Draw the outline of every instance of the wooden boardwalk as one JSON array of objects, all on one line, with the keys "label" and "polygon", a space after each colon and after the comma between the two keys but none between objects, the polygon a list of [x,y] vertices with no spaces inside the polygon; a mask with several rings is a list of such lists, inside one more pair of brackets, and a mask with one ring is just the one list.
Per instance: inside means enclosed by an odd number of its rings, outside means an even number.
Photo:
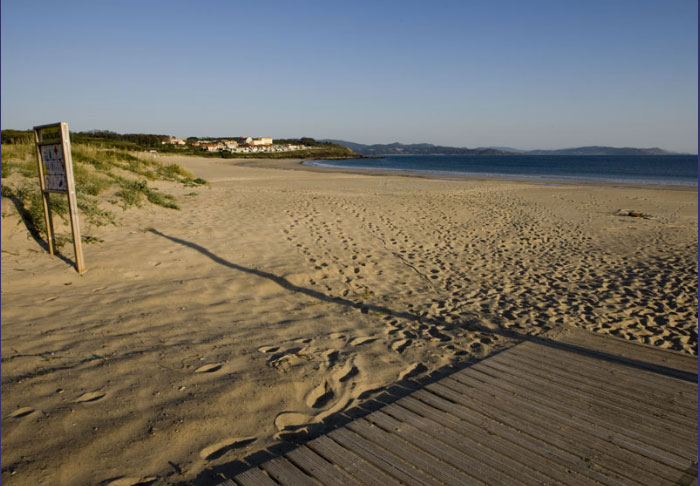
[{"label": "wooden boardwalk", "polygon": [[497,485],[554,484],[581,485],[688,485],[697,484],[697,359],[691,357],[576,331],[555,341],[529,340],[429,385],[329,433],[225,481],[219,486],[332,485]]}]

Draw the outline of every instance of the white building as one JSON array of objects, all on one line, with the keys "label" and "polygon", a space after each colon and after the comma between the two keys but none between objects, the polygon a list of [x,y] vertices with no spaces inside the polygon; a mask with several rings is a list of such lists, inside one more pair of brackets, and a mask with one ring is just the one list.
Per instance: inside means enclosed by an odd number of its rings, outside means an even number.
[{"label": "white building", "polygon": [[252,141],[248,143],[253,146],[269,146],[273,144],[273,139],[270,137],[259,137],[261,138],[252,139]]}]

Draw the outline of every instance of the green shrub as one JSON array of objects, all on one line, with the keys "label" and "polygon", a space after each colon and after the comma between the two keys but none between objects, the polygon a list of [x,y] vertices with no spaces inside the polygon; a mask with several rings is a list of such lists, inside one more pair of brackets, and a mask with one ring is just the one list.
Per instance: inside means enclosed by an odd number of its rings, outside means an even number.
[{"label": "green shrub", "polygon": [[135,181],[119,178],[119,183],[120,189],[117,193],[117,195],[122,201],[122,208],[125,209],[132,206],[140,207],[147,185],[146,181]]},{"label": "green shrub", "polygon": [[[89,137],[82,137],[91,142],[73,144],[71,148],[73,163],[77,202],[81,219],[89,225],[100,226],[117,223],[114,214],[100,206],[98,197],[111,187],[117,186],[116,198],[108,201],[126,209],[133,206],[142,206],[144,201],[170,209],[179,209],[175,197],[148,185],[148,180],[164,180],[178,182],[186,186],[194,186],[208,184],[204,179],[197,178],[177,164],[165,165],[153,158],[141,158],[120,148],[127,147],[127,141],[119,140],[106,145]],[[14,133],[3,131],[3,142],[1,153],[2,196],[13,199],[29,232],[38,238],[46,234],[41,193],[38,178],[35,145],[25,137],[25,133]],[[68,207],[66,195],[50,194],[53,216],[67,221]],[[66,235],[56,235],[57,246],[71,240]],[[82,237],[85,242],[98,241],[95,237]],[[4,180],[13,175],[11,183]],[[22,175],[16,180],[14,174]],[[5,143],[5,138],[13,141]]]}]

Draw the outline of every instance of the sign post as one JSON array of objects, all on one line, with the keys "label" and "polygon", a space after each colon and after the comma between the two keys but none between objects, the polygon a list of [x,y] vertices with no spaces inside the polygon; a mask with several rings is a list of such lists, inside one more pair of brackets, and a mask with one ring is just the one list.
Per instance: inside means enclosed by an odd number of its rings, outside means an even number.
[{"label": "sign post", "polygon": [[67,194],[75,258],[76,270],[81,274],[85,271],[79,226],[77,202],[76,198],[68,125],[64,122],[33,127],[39,176],[46,227],[48,247],[51,255],[55,255],[55,236],[49,194],[54,193]]}]

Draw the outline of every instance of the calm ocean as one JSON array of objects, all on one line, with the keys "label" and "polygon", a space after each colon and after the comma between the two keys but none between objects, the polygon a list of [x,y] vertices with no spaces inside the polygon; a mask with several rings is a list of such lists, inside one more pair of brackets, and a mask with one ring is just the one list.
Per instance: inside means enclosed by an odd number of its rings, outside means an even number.
[{"label": "calm ocean", "polygon": [[509,156],[389,156],[373,159],[320,160],[306,163],[310,165],[337,168],[425,173],[442,176],[475,176],[484,177],[530,179],[542,181],[591,182],[624,184],[698,186],[698,157],[690,155],[644,156],[559,156],[511,155]]}]

